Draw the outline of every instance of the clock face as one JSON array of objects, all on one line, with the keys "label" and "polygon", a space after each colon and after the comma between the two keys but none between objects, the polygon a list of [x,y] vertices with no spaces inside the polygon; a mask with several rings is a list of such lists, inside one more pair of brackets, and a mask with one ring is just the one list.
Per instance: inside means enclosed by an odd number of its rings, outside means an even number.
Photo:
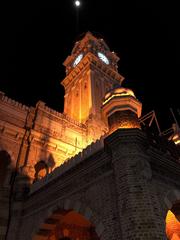
[{"label": "clock face", "polygon": [[109,60],[108,59],[103,53],[99,52],[98,51],[98,56],[105,64],[109,64]]},{"label": "clock face", "polygon": [[78,55],[75,60],[73,64],[73,68],[74,67],[80,62],[83,57],[83,54],[82,53]]}]

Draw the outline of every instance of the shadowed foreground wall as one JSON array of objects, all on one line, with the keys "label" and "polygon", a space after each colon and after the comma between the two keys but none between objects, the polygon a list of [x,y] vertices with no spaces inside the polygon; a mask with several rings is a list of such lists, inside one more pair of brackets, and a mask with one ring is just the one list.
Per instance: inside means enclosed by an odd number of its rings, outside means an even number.
[{"label": "shadowed foreground wall", "polygon": [[71,159],[45,178],[35,183],[31,186],[30,191],[21,205],[21,200],[14,202],[13,216],[9,235],[9,239],[31,239],[38,236],[40,240],[42,232],[47,234],[44,239],[48,239],[49,229],[48,225],[46,221],[51,218],[56,211],[60,214],[64,210],[73,210],[79,213],[86,218],[95,226],[96,232],[100,239],[166,239],[165,228],[165,220],[168,209],[170,209],[174,203],[180,200],[180,184],[178,180],[180,176],[179,162],[170,155],[165,154],[158,144],[154,146],[150,145],[146,134],[140,130],[136,129],[130,129],[124,130],[118,130],[108,137],[98,142],[86,149],[80,154]]}]

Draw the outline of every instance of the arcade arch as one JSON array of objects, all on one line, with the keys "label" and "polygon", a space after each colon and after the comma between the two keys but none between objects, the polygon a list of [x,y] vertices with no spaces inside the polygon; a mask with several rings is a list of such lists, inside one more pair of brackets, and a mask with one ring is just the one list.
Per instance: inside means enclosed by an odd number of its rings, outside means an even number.
[{"label": "arcade arch", "polygon": [[167,206],[168,204],[168,209],[165,221],[166,225],[166,235],[168,240],[180,240],[180,193],[176,190],[169,192],[165,200],[166,204]]},{"label": "arcade arch", "polygon": [[44,223],[40,228],[37,233],[32,239],[35,240],[45,239],[48,240],[86,240],[96,240],[100,239],[97,234],[95,228],[95,227],[92,223],[81,214],[73,210],[60,210],[60,209],[53,212],[53,214],[47,219],[46,219]]}]

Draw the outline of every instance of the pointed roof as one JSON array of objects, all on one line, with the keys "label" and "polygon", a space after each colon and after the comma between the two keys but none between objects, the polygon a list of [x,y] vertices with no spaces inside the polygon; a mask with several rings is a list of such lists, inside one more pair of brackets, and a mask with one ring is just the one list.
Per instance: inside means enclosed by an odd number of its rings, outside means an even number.
[{"label": "pointed roof", "polygon": [[94,47],[99,48],[104,48],[104,51],[110,51],[109,47],[107,45],[103,39],[104,38],[95,37],[97,36],[93,35],[90,31],[86,31],[88,32],[81,34],[79,39],[81,40],[77,41],[76,41],[75,45],[71,53],[72,54],[76,54],[77,50],[79,49],[83,49],[85,46],[94,45]]}]

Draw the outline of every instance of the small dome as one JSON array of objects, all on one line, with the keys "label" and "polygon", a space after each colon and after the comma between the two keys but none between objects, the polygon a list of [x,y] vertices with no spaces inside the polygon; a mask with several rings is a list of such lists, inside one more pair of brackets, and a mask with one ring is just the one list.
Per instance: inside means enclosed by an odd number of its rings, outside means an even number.
[{"label": "small dome", "polygon": [[131,90],[127,88],[119,87],[117,87],[113,89],[108,92],[105,96],[105,100],[106,100],[112,95],[118,95],[122,96],[120,95],[124,96],[126,95],[128,96],[132,96],[136,98],[134,92]]}]

